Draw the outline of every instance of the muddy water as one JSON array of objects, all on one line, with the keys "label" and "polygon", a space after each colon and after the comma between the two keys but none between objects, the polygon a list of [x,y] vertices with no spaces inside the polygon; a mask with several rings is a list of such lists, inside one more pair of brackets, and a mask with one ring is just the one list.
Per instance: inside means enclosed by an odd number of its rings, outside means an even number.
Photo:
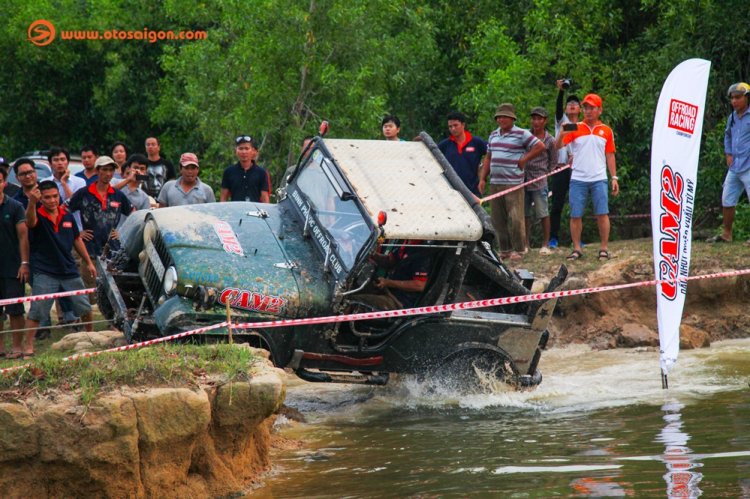
[{"label": "muddy water", "polygon": [[408,379],[385,389],[292,383],[286,403],[302,411],[308,417],[308,424],[282,426],[281,435],[306,440],[303,450],[278,451],[274,456],[276,471],[264,479],[267,485],[249,498],[402,498],[504,497],[513,498],[588,497],[750,497],[750,340],[733,340],[714,344],[710,349],[682,352],[666,391],[661,389],[657,352],[626,350],[593,352],[582,346],[551,350],[542,359],[543,384],[535,391],[526,393],[502,392],[467,397],[430,392]]}]

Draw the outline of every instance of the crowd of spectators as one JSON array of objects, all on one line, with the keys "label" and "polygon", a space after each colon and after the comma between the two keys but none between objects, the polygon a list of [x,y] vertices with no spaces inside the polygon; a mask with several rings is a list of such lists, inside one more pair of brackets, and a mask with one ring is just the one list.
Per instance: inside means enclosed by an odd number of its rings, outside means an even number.
[{"label": "crowd of spectators", "polygon": [[[0,180],[6,188],[0,190],[0,229],[4,244],[0,245],[0,299],[22,297],[28,282],[34,295],[96,287],[96,270],[91,260],[117,248],[119,227],[134,211],[217,202],[213,188],[200,180],[200,162],[196,154],[187,152],[180,157],[178,178],[173,164],[162,156],[158,137],[145,140],[145,154],[130,154],[122,141],[112,144],[109,156],[99,156],[96,147],[86,146],[80,150],[83,170],[72,176],[69,167],[70,153],[57,146],[47,153],[53,176],[39,180],[33,159],[21,158],[12,165],[19,186],[7,186],[10,164],[0,160]],[[485,140],[468,132],[466,116],[455,111],[447,116],[448,137],[438,147],[468,189],[477,197],[502,194],[491,199],[490,214],[497,237],[498,251],[502,259],[520,260],[530,250],[530,229],[535,216],[542,227],[541,254],[547,255],[560,244],[561,213],[569,199],[572,251],[567,260],[583,258],[582,218],[590,197],[600,236],[598,260],[609,260],[609,193],[619,194],[613,131],[599,119],[603,111],[603,100],[595,94],[565,97],[566,80],[559,80],[553,136],[547,131],[548,113],[544,107],[534,107],[529,114],[531,130],[518,127],[515,107],[508,102],[499,105],[494,116],[497,127]],[[724,232],[708,240],[714,243],[731,241],[735,206],[743,189],[750,195],[750,119],[747,114],[750,85],[737,83],[728,92],[734,110],[725,129],[725,149],[728,172],[723,194]],[[220,201],[270,202],[271,176],[256,162],[260,145],[247,133],[236,137],[234,145],[237,162],[224,170],[221,182]],[[34,301],[24,323],[24,307],[18,304],[0,308],[0,315],[7,314],[12,328],[29,330],[12,334],[12,351],[8,352],[0,340],[0,357],[21,358],[33,357],[33,341],[49,335],[51,300]],[[89,331],[94,294],[57,299],[58,322],[82,321]],[[401,306],[423,285],[426,269],[408,269],[403,278],[389,281]],[[401,122],[396,115],[386,115],[381,123],[383,137],[390,141],[400,141]],[[303,152],[312,138],[304,137]],[[296,165],[291,165],[284,176],[292,174]],[[553,170],[568,166],[551,176]]]}]

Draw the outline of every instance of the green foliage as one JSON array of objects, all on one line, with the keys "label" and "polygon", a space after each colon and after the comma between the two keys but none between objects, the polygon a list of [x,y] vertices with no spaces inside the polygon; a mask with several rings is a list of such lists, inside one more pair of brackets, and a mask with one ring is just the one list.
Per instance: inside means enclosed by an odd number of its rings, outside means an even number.
[{"label": "green foliage", "polygon": [[[750,6],[745,0],[670,0],[658,3],[652,0],[507,0],[348,1],[338,0],[158,0],[62,0],[34,2],[3,0],[4,23],[0,27],[0,130],[0,153],[14,157],[26,150],[61,144],[74,149],[88,142],[103,147],[115,140],[124,140],[136,151],[142,151],[145,137],[159,135],[165,155],[174,160],[187,149],[201,156],[204,180],[217,187],[223,167],[235,161],[232,140],[239,132],[254,135],[262,142],[261,160],[278,184],[287,165],[296,159],[303,136],[315,133],[320,120],[329,120],[333,137],[380,138],[380,118],[389,112],[401,116],[402,137],[408,140],[424,129],[438,139],[446,137],[445,114],[456,109],[470,116],[469,130],[483,137],[496,127],[492,115],[497,104],[511,101],[516,107],[520,126],[529,126],[528,111],[541,104],[553,114],[557,92],[554,81],[564,76],[573,78],[575,94],[598,93],[604,98],[603,120],[614,128],[622,194],[612,200],[612,213],[648,212],[650,147],[654,111],[664,79],[676,64],[693,56],[712,60],[697,192],[698,212],[717,206],[726,169],[723,157],[723,129],[730,110],[725,91],[732,82],[750,79],[750,28],[746,22]],[[125,29],[206,30],[206,41],[58,41],[40,48],[26,40],[29,23],[42,17],[62,29]]]}]

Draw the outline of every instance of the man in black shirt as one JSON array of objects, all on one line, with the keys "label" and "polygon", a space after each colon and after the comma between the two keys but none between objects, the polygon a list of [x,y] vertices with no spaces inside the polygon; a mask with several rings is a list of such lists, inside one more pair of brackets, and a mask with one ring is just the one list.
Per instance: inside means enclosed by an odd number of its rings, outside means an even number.
[{"label": "man in black shirt", "polygon": [[142,184],[142,188],[147,194],[155,199],[157,198],[164,184],[168,181],[176,178],[175,171],[173,164],[161,156],[160,151],[161,147],[158,139],[154,137],[147,138],[145,144],[148,159],[147,170],[148,180]]},{"label": "man in black shirt", "polygon": [[[29,247],[25,217],[25,211],[21,204],[3,193],[0,188],[0,241],[4,241],[0,246],[0,299],[8,299],[24,297],[25,292],[24,285],[29,279]],[[24,304],[12,304],[4,307],[0,306],[0,357],[6,357],[6,352],[2,333],[4,326],[2,316],[6,311],[10,319],[10,325],[13,330],[24,328]],[[13,332],[13,351],[10,358],[21,358],[22,347],[23,332]],[[4,186],[7,180],[8,170],[4,167],[0,167],[0,186]]]},{"label": "man in black shirt", "polygon": [[244,201],[269,203],[269,193],[271,189],[270,174],[255,162],[258,155],[258,145],[256,140],[247,135],[241,135],[235,140],[238,162],[226,168],[222,176],[220,202],[230,201]]}]

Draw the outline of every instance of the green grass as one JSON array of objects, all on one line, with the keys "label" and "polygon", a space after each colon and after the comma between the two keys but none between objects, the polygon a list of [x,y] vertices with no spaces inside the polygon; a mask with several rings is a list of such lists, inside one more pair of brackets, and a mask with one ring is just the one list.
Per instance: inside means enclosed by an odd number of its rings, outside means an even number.
[{"label": "green grass", "polygon": [[161,344],[155,346],[82,358],[71,361],[63,362],[62,355],[52,351],[36,356],[30,368],[0,375],[0,399],[21,399],[34,391],[42,393],[51,390],[60,390],[77,395],[83,404],[89,404],[98,393],[123,386],[174,387],[196,387],[202,385],[244,380],[251,376],[256,362],[262,360],[249,349],[228,345],[205,346],[184,344]]}]

